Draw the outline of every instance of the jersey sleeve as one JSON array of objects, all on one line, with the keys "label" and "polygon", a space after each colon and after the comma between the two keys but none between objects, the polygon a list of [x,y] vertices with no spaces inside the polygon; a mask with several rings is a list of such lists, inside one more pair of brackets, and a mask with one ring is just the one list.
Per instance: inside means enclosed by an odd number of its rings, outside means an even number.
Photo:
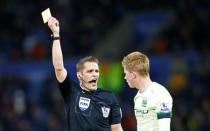
[{"label": "jersey sleeve", "polygon": [[110,118],[111,120],[111,124],[117,124],[121,123],[122,113],[121,109],[118,102],[116,96],[115,98],[114,94],[112,94],[112,101],[111,114],[111,118]]},{"label": "jersey sleeve", "polygon": [[59,88],[60,91],[65,102],[65,103],[68,102],[73,88],[72,87],[72,83],[70,79],[68,73],[66,78],[62,83],[58,82]]},{"label": "jersey sleeve", "polygon": [[168,92],[164,93],[162,93],[157,104],[157,108],[156,112],[157,110],[157,115],[158,119],[169,118],[173,117],[172,116],[172,105],[173,101],[172,98]]}]

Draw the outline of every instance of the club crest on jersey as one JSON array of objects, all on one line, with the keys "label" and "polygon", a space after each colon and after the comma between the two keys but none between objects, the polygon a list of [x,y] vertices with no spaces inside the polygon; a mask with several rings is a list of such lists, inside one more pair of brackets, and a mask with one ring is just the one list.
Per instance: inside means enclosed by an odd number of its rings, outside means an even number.
[{"label": "club crest on jersey", "polygon": [[142,107],[146,107],[147,105],[147,98],[143,98],[142,103]]},{"label": "club crest on jersey", "polygon": [[81,111],[84,111],[88,109],[90,104],[90,99],[89,98],[81,97],[80,96],[79,103],[79,107]]},{"label": "club crest on jersey", "polygon": [[103,117],[106,118],[108,117],[110,112],[110,108],[108,108],[104,106],[102,108],[101,106]]}]

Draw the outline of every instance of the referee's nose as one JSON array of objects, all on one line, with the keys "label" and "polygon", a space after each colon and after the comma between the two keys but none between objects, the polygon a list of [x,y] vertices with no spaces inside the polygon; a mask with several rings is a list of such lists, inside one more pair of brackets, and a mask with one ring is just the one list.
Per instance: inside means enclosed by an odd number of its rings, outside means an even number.
[{"label": "referee's nose", "polygon": [[98,77],[99,76],[99,72],[98,71],[94,71],[93,74],[94,77]]}]

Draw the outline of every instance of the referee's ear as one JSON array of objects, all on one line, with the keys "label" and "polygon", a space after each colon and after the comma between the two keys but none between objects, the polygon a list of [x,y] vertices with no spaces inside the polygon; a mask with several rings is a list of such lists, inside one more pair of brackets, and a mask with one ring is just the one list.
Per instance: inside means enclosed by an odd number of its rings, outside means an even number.
[{"label": "referee's ear", "polygon": [[81,77],[81,73],[79,72],[77,72],[77,77],[80,81]]}]

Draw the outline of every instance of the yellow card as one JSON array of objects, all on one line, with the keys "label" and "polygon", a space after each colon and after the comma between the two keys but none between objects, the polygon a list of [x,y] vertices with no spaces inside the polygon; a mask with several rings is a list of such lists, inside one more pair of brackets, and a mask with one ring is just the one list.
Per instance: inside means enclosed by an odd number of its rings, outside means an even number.
[{"label": "yellow card", "polygon": [[44,23],[47,23],[48,22],[48,18],[51,17],[51,13],[49,8],[48,8],[41,13],[43,20]]}]

